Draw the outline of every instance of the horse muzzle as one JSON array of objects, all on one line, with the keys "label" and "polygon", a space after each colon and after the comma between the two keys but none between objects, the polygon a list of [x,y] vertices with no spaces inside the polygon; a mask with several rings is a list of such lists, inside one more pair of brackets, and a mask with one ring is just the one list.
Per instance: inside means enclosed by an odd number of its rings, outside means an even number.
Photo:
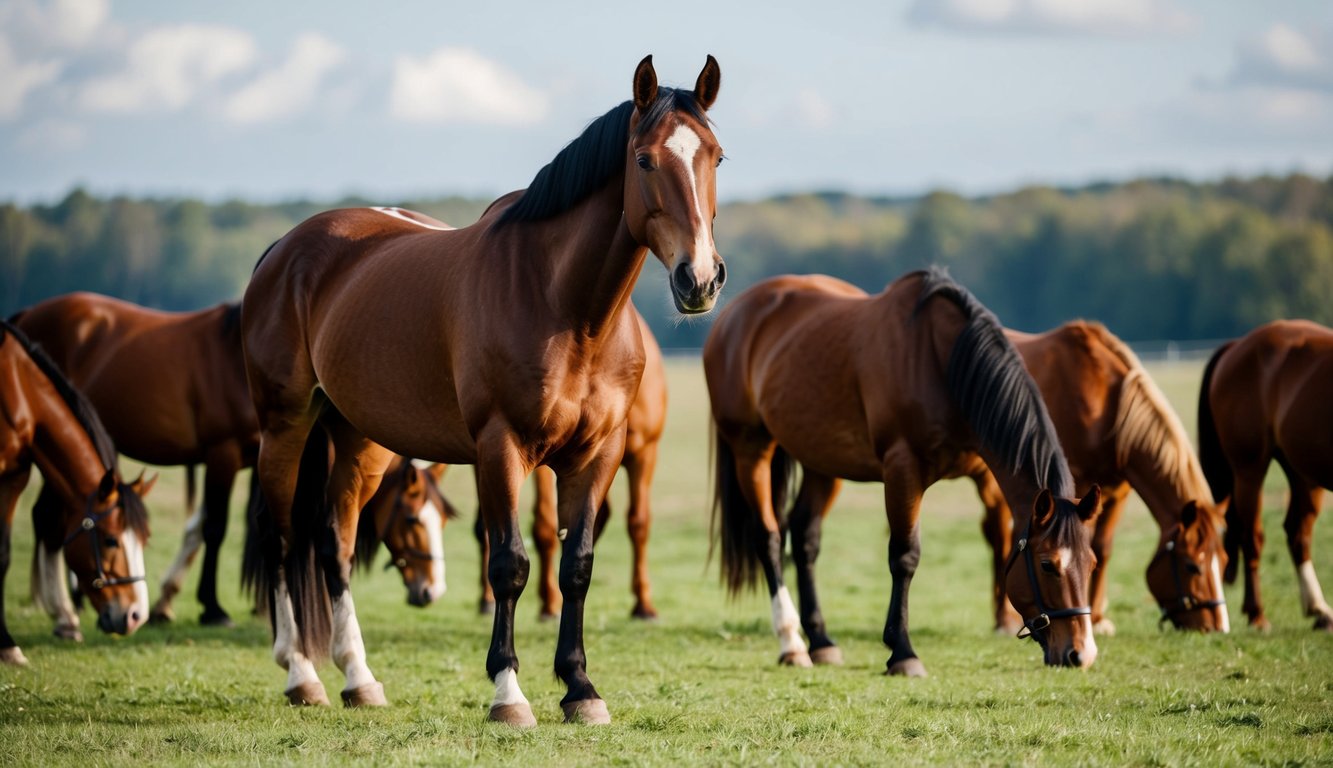
[{"label": "horse muzzle", "polygon": [[97,625],[100,630],[108,634],[129,635],[142,625],[147,618],[146,611],[136,604],[127,608],[110,602],[99,612]]},{"label": "horse muzzle", "polygon": [[711,276],[705,276],[701,279],[692,263],[687,259],[680,261],[672,272],[670,281],[672,296],[677,310],[683,314],[697,314],[706,312],[712,309],[727,279],[727,272],[724,262],[717,260]]}]

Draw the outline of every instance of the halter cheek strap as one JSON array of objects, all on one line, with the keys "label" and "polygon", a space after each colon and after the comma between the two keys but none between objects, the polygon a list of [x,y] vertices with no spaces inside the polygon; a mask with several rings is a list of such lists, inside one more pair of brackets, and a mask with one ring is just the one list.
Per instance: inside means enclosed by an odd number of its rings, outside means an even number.
[{"label": "halter cheek strap", "polygon": [[[1037,635],[1046,630],[1054,619],[1066,618],[1091,614],[1091,606],[1080,606],[1051,610],[1044,603],[1031,549],[1027,546],[1031,527],[1031,519],[1029,519],[1022,538],[1018,541],[1018,552],[1024,559],[1038,614],[1031,619],[1025,619],[1023,627],[1016,633],[1019,639],[1033,638],[1038,639]],[[1017,556],[1009,564],[1006,573],[1011,570]]]},{"label": "halter cheek strap", "polygon": [[[428,561],[443,560],[443,556],[437,556],[432,553],[419,550],[414,547],[406,547],[401,550],[396,557],[385,563],[383,570],[386,571],[395,566],[401,569],[407,566],[407,556]],[[402,511],[407,506],[400,497],[395,500],[394,508],[378,536],[380,541],[386,541],[387,534],[396,519],[402,515]]]},{"label": "halter cheek strap", "polygon": [[1187,591],[1181,573],[1180,557],[1177,552],[1175,539],[1167,542],[1164,548],[1171,562],[1171,570],[1176,589],[1177,597],[1174,602],[1162,608],[1158,624],[1160,630],[1164,624],[1177,616],[1197,610],[1225,607],[1226,603],[1224,598],[1208,600],[1197,600]]},{"label": "halter cheek strap", "polygon": [[147,580],[145,575],[129,575],[125,577],[107,577],[103,567],[101,538],[96,531],[97,524],[114,510],[114,506],[100,512],[95,509],[94,501],[96,496],[95,491],[87,500],[83,517],[79,527],[64,540],[62,548],[67,546],[81,535],[88,534],[97,571],[97,575],[89,586],[99,590],[107,587],[134,583]]}]

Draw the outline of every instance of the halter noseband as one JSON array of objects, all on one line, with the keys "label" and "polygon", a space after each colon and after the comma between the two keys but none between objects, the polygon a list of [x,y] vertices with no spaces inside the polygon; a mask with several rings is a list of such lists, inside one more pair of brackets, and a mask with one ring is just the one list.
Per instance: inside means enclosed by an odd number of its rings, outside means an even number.
[{"label": "halter noseband", "polygon": [[1018,551],[1006,569],[1006,577],[1017,559],[1017,555],[1022,553],[1038,613],[1034,618],[1024,620],[1024,626],[1016,633],[1019,639],[1033,638],[1038,639],[1038,633],[1044,632],[1050,625],[1053,619],[1066,618],[1091,614],[1091,606],[1080,606],[1054,610],[1048,609],[1044,603],[1031,549],[1027,546],[1030,534],[1032,520],[1029,519],[1022,538],[1018,542]]},{"label": "halter noseband", "polygon": [[[396,557],[386,562],[383,570],[386,571],[395,566],[401,569],[407,566],[406,556],[430,561],[439,560],[444,561],[443,556],[437,556],[432,553],[419,550],[414,547],[407,546]],[[395,520],[402,515],[402,510],[408,506],[398,494],[395,499],[395,503],[390,515],[378,536],[380,541],[385,542],[386,547],[388,546],[386,537]]]},{"label": "halter noseband", "polygon": [[114,510],[115,505],[99,512],[95,509],[94,500],[97,494],[95,492],[88,497],[80,527],[66,537],[61,548],[66,547],[79,536],[86,533],[90,538],[90,543],[97,571],[97,575],[89,586],[93,589],[102,589],[106,587],[130,584],[147,580],[145,575],[131,575],[123,577],[107,577],[103,567],[101,538],[96,531],[97,524]]},{"label": "halter noseband", "polygon": [[1197,610],[1225,607],[1225,599],[1221,597],[1210,600],[1196,600],[1186,589],[1181,574],[1180,557],[1176,550],[1176,543],[1173,539],[1165,544],[1164,550],[1169,556],[1171,563],[1171,570],[1177,593],[1177,597],[1171,605],[1162,608],[1158,624],[1160,629],[1165,622],[1172,620],[1177,616]]}]

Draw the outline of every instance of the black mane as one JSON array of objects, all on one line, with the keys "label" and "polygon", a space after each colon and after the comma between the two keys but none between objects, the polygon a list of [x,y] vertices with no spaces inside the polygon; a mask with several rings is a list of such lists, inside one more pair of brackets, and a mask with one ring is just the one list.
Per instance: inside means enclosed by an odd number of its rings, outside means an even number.
[{"label": "black mane", "polygon": [[1054,495],[1069,498],[1075,493],[1072,476],[1051,419],[1035,383],[996,317],[966,289],[954,281],[943,268],[933,268],[915,273],[921,277],[921,290],[913,316],[932,298],[939,295],[961,307],[969,321],[956,340],[947,363],[946,382],[951,399],[961,410],[983,446],[1002,462],[1007,472],[1032,476],[1038,487],[1049,489]]},{"label": "black mane", "polygon": [[[590,123],[581,134],[562,149],[551,162],[539,170],[521,197],[500,215],[494,226],[499,227],[513,221],[531,221],[544,219],[568,210],[604,185],[623,167],[630,123],[635,107],[631,101],[625,101]],[[685,112],[706,126],[708,120],[693,91],[659,86],[657,99],[641,117],[636,129],[636,135],[641,135],[654,127],[667,115],[676,111]]]}]

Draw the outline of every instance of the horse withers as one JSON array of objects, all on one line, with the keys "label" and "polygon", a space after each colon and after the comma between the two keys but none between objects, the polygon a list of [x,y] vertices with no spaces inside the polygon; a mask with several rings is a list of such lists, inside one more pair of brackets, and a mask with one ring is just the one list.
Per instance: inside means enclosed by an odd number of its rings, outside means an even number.
[{"label": "horse withers", "polygon": [[479,503],[491,546],[489,574],[497,605],[486,669],[496,687],[488,717],[517,727],[536,724],[530,705],[520,689],[513,638],[515,606],[527,582],[529,563],[518,524],[519,485],[539,465],[551,466],[558,478],[559,524],[566,530],[559,582],[564,601],[554,668],[569,690],[561,703],[566,721],[609,723],[607,707],[587,675],[582,626],[596,516],[624,450],[627,417],[644,367],[643,343],[628,302],[649,250],[665,265],[672,300],[682,313],[707,312],[718,299],[726,274],[712,241],[716,168],[723,156],[705,115],[719,93],[720,69],[710,56],[692,91],[659,87],[650,56],[634,70],[631,99],[597,118],[537,174],[528,188],[496,200],[476,224],[454,230],[395,210],[351,209],[322,213],[297,226],[260,258],[242,303],[242,330],[247,373],[262,435],[257,469],[271,537],[258,574],[274,604],[275,660],[287,670],[286,696],[292,704],[327,702],[313,662],[329,653],[348,679],[341,696],[348,706],[385,704],[383,689],[368,666],[349,585],[360,508],[372,496],[393,452],[434,462],[476,464]]},{"label": "horse withers", "polygon": [[35,464],[53,490],[56,503],[40,507],[34,514],[37,538],[45,545],[38,552],[60,553],[64,556],[34,561],[34,585],[40,568],[55,568],[58,577],[48,582],[55,593],[37,595],[38,601],[50,611],[69,601],[63,579],[65,561],[78,577],[98,615],[98,627],[105,632],[130,635],[148,618],[147,591],[143,582],[143,553],[148,537],[147,517],[141,498],[152,482],[125,483],[120,477],[115,451],[92,406],[62,375],[46,354],[9,323],[0,321],[0,431],[0,575],[0,662],[21,665],[28,661],[4,624],[4,581],[10,562],[10,539],[15,508]]},{"label": "horse withers", "polygon": [[[819,275],[774,277],[743,292],[721,313],[705,343],[703,355],[715,429],[716,491],[714,522],[725,581],[733,593],[753,583],[761,570],[767,581],[782,664],[841,663],[841,653],[828,634],[818,603],[814,574],[822,522],[844,480],[883,482],[890,537],[891,602],[882,639],[891,650],[887,673],[923,677],[926,671],[912,646],[908,631],[908,591],[920,557],[919,512],[924,489],[950,473],[964,455],[981,454],[1019,518],[1006,573],[1008,596],[1025,621],[1022,633],[1041,644],[1047,665],[1091,666],[1097,655],[1087,604],[1087,584],[1093,561],[1086,524],[1100,512],[1099,492],[1095,487],[1076,502],[1069,468],[1039,391],[994,316],[941,270],[908,273],[875,297],[835,278]],[[800,600],[799,620],[781,571],[786,531],[791,533]],[[803,468],[803,482],[785,526],[782,519],[788,483],[797,463]]]}]

